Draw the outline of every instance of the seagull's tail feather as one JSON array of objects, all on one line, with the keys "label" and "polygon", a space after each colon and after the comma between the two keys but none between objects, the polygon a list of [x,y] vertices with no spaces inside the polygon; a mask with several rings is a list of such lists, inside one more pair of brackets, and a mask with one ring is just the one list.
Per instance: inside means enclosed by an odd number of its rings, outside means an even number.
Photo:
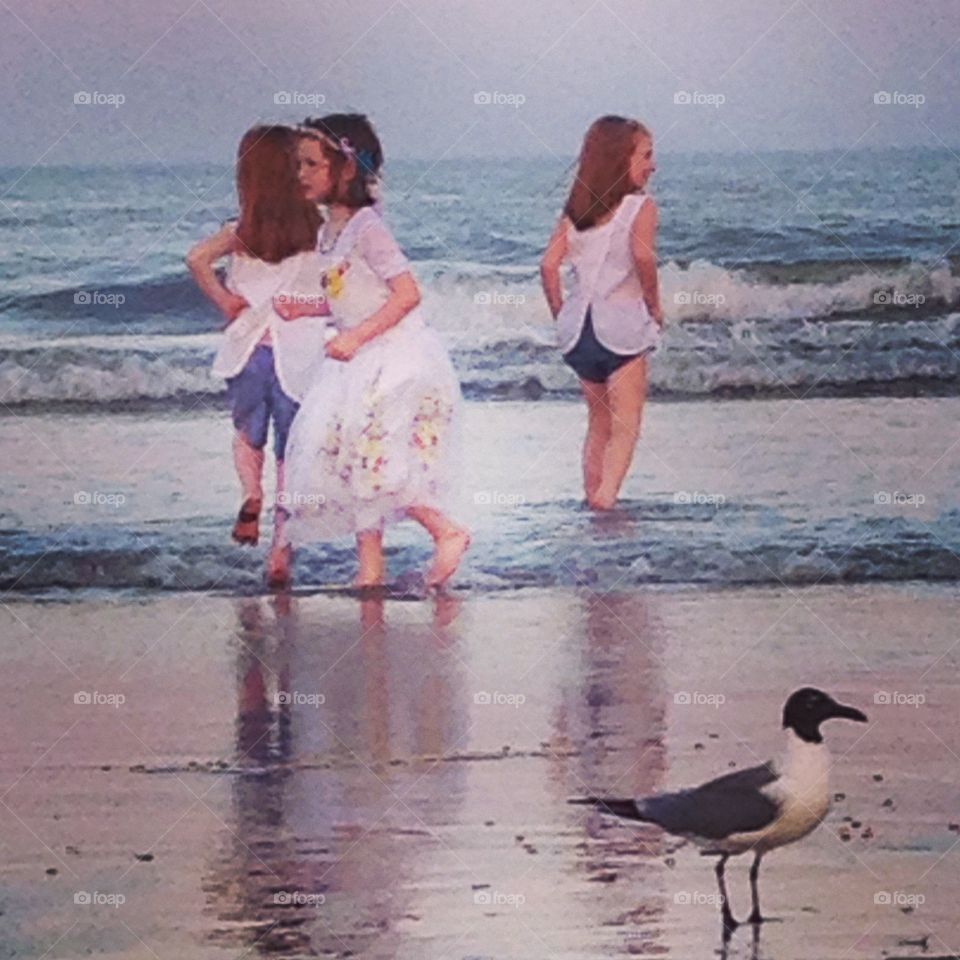
[{"label": "seagull's tail feather", "polygon": [[576,798],[568,800],[570,804],[591,806],[606,813],[623,818],[635,820],[644,821],[648,819],[634,799],[590,797]]}]

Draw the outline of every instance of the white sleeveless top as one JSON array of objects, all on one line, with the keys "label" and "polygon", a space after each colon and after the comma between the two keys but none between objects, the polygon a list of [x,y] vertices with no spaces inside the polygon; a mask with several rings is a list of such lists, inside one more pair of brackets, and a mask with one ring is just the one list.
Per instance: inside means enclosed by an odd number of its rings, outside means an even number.
[{"label": "white sleeveless top", "polygon": [[255,348],[268,332],[274,353],[274,361],[281,387],[288,396],[298,401],[302,399],[317,372],[317,364],[324,358],[324,334],[328,325],[325,317],[305,317],[286,322],[273,310],[273,297],[280,295],[323,298],[322,277],[316,253],[312,250],[293,255],[276,264],[237,254],[232,255],[229,262],[226,284],[229,289],[245,298],[250,305],[225,329],[213,366],[214,374],[226,378],[236,376],[248,361]]},{"label": "white sleeveless top", "polygon": [[562,353],[571,350],[580,336],[589,307],[596,337],[601,344],[612,352],[623,355],[637,354],[657,345],[660,337],[659,327],[650,315],[643,298],[643,289],[632,254],[630,237],[631,227],[647,198],[647,194],[629,194],[623,198],[613,216],[603,224],[580,231],[571,225],[568,229],[568,258],[573,272],[573,286],[558,315],[558,340]]}]

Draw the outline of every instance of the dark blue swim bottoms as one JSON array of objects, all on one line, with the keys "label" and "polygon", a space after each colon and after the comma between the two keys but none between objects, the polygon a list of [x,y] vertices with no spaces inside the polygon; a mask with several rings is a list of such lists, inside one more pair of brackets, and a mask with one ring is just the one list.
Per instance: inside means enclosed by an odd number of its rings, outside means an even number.
[{"label": "dark blue swim bottoms", "polygon": [[272,347],[261,344],[256,347],[243,369],[234,377],[227,380],[227,391],[232,410],[233,426],[243,434],[251,446],[261,450],[266,444],[271,419],[274,427],[274,452],[278,460],[283,460],[287,439],[291,425],[299,405],[282,390],[276,371]]},{"label": "dark blue swim bottoms", "polygon": [[626,355],[614,353],[599,342],[594,331],[591,313],[588,309],[581,334],[573,347],[562,358],[574,371],[580,379],[592,383],[606,383],[610,376],[627,363],[639,356],[651,352],[652,348],[639,353]]}]

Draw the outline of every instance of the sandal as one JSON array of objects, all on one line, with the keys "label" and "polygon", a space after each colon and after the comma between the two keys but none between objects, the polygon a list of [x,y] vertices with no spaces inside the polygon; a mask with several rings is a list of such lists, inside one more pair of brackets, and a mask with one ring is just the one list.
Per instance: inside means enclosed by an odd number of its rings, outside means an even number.
[{"label": "sandal", "polygon": [[255,546],[259,539],[259,521],[262,501],[250,498],[244,501],[239,512],[232,531],[232,539],[239,544]]}]

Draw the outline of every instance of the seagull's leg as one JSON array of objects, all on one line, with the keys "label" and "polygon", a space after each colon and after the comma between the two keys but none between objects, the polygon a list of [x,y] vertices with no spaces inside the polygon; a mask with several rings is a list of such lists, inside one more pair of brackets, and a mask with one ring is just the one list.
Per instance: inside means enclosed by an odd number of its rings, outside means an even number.
[{"label": "seagull's leg", "polygon": [[762,857],[762,853],[756,853],[749,874],[750,878],[752,902],[752,911],[747,921],[752,924],[759,924],[765,922],[761,914],[759,902],[758,885],[759,870]]},{"label": "seagull's leg", "polygon": [[722,854],[718,860],[715,868],[721,901],[721,911],[725,933],[735,930],[738,925],[732,914],[729,904],[724,876],[725,865],[730,854]]}]

